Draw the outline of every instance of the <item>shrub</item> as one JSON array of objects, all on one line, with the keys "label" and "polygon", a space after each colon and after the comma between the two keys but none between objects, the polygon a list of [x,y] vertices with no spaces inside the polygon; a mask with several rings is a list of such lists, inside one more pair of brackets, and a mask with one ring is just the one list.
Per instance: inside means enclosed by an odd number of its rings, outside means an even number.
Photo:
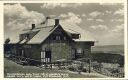
[{"label": "shrub", "polygon": [[72,67],[67,68],[71,71],[75,71],[77,70],[73,67]]},{"label": "shrub", "polygon": [[82,72],[87,72],[87,70],[88,69],[84,68],[83,67]]}]

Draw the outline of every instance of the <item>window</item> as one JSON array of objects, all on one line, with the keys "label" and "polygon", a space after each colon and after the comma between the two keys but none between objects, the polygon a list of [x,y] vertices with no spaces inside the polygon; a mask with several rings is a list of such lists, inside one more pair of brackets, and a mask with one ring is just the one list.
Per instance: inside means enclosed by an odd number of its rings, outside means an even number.
[{"label": "window", "polygon": [[56,36],[56,40],[60,40],[60,36]]},{"label": "window", "polygon": [[72,58],[75,59],[75,55],[76,49],[72,49]]},{"label": "window", "polygon": [[66,37],[64,35],[64,40],[66,40]]},{"label": "window", "polygon": [[44,62],[51,62],[51,51],[43,50],[45,51],[41,51],[41,61]]},{"label": "window", "polygon": [[29,34],[26,34],[25,37],[26,40],[30,39],[29,38]]},{"label": "window", "polygon": [[45,51],[42,51],[41,54],[41,58],[45,58]]},{"label": "window", "polygon": [[25,37],[23,34],[20,34],[20,40],[22,41]]},{"label": "window", "polygon": [[45,62],[45,51],[42,51],[41,54],[41,61],[44,62]]},{"label": "window", "polygon": [[80,48],[78,48],[77,51],[77,53],[81,54],[82,53],[82,49]]}]

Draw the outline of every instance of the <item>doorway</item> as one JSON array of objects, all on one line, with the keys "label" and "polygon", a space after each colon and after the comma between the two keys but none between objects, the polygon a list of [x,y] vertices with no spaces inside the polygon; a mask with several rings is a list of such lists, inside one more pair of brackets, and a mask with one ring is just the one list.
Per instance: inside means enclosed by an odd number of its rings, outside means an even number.
[{"label": "doorway", "polygon": [[23,49],[19,49],[19,55],[17,56],[25,57],[25,50]]},{"label": "doorway", "polygon": [[46,51],[41,51],[41,62],[51,62],[51,50],[44,50]]}]

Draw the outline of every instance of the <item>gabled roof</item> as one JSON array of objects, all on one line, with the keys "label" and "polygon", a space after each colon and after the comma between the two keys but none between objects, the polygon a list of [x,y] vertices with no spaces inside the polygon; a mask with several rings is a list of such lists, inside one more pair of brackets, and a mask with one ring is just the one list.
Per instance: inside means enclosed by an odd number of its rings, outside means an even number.
[{"label": "gabled roof", "polygon": [[[40,43],[44,41],[57,27],[57,25],[54,29],[54,20],[49,20],[46,27],[46,25],[37,25],[35,29],[31,30],[30,29],[22,31],[21,34],[27,33],[31,33],[37,31],[39,31],[31,40],[27,42],[29,44]],[[60,24],[63,29],[68,33],[66,34],[71,33],[80,33],[81,35],[82,36],[78,39],[74,39],[74,41],[85,41],[83,42],[90,41],[95,41],[97,40],[93,39],[90,33],[80,28],[79,26],[70,24],[71,23],[65,23],[60,21]]]},{"label": "gabled roof", "polygon": [[[58,24],[57,26],[52,25],[54,26],[48,26],[44,28],[41,28],[39,32],[39,33],[36,34],[31,40],[26,43],[30,44],[41,43],[45,40],[46,40],[47,36],[48,38],[52,32],[56,30],[56,28],[60,27],[62,26]],[[69,37],[71,35],[68,35],[68,34],[64,29],[64,33],[65,31]],[[63,28],[62,27],[62,29],[63,29]]]},{"label": "gabled roof", "polygon": [[23,34],[27,34],[40,31],[40,29],[31,29],[33,30],[29,29],[28,30],[24,30],[20,33]]},{"label": "gabled roof", "polygon": [[[43,42],[54,30],[54,28],[53,30],[54,26],[50,26],[50,27],[43,28],[31,39],[28,43],[28,44],[39,43]],[[57,27],[56,25],[55,29]]]}]

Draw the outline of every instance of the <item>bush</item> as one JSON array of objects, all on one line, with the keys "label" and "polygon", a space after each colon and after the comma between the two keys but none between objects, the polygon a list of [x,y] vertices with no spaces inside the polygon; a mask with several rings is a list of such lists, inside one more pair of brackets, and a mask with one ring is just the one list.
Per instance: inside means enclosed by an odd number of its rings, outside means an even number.
[{"label": "bush", "polygon": [[71,71],[75,71],[77,70],[73,67],[72,67],[67,68]]},{"label": "bush", "polygon": [[87,72],[87,70],[88,69],[84,68],[83,67],[82,72]]}]

